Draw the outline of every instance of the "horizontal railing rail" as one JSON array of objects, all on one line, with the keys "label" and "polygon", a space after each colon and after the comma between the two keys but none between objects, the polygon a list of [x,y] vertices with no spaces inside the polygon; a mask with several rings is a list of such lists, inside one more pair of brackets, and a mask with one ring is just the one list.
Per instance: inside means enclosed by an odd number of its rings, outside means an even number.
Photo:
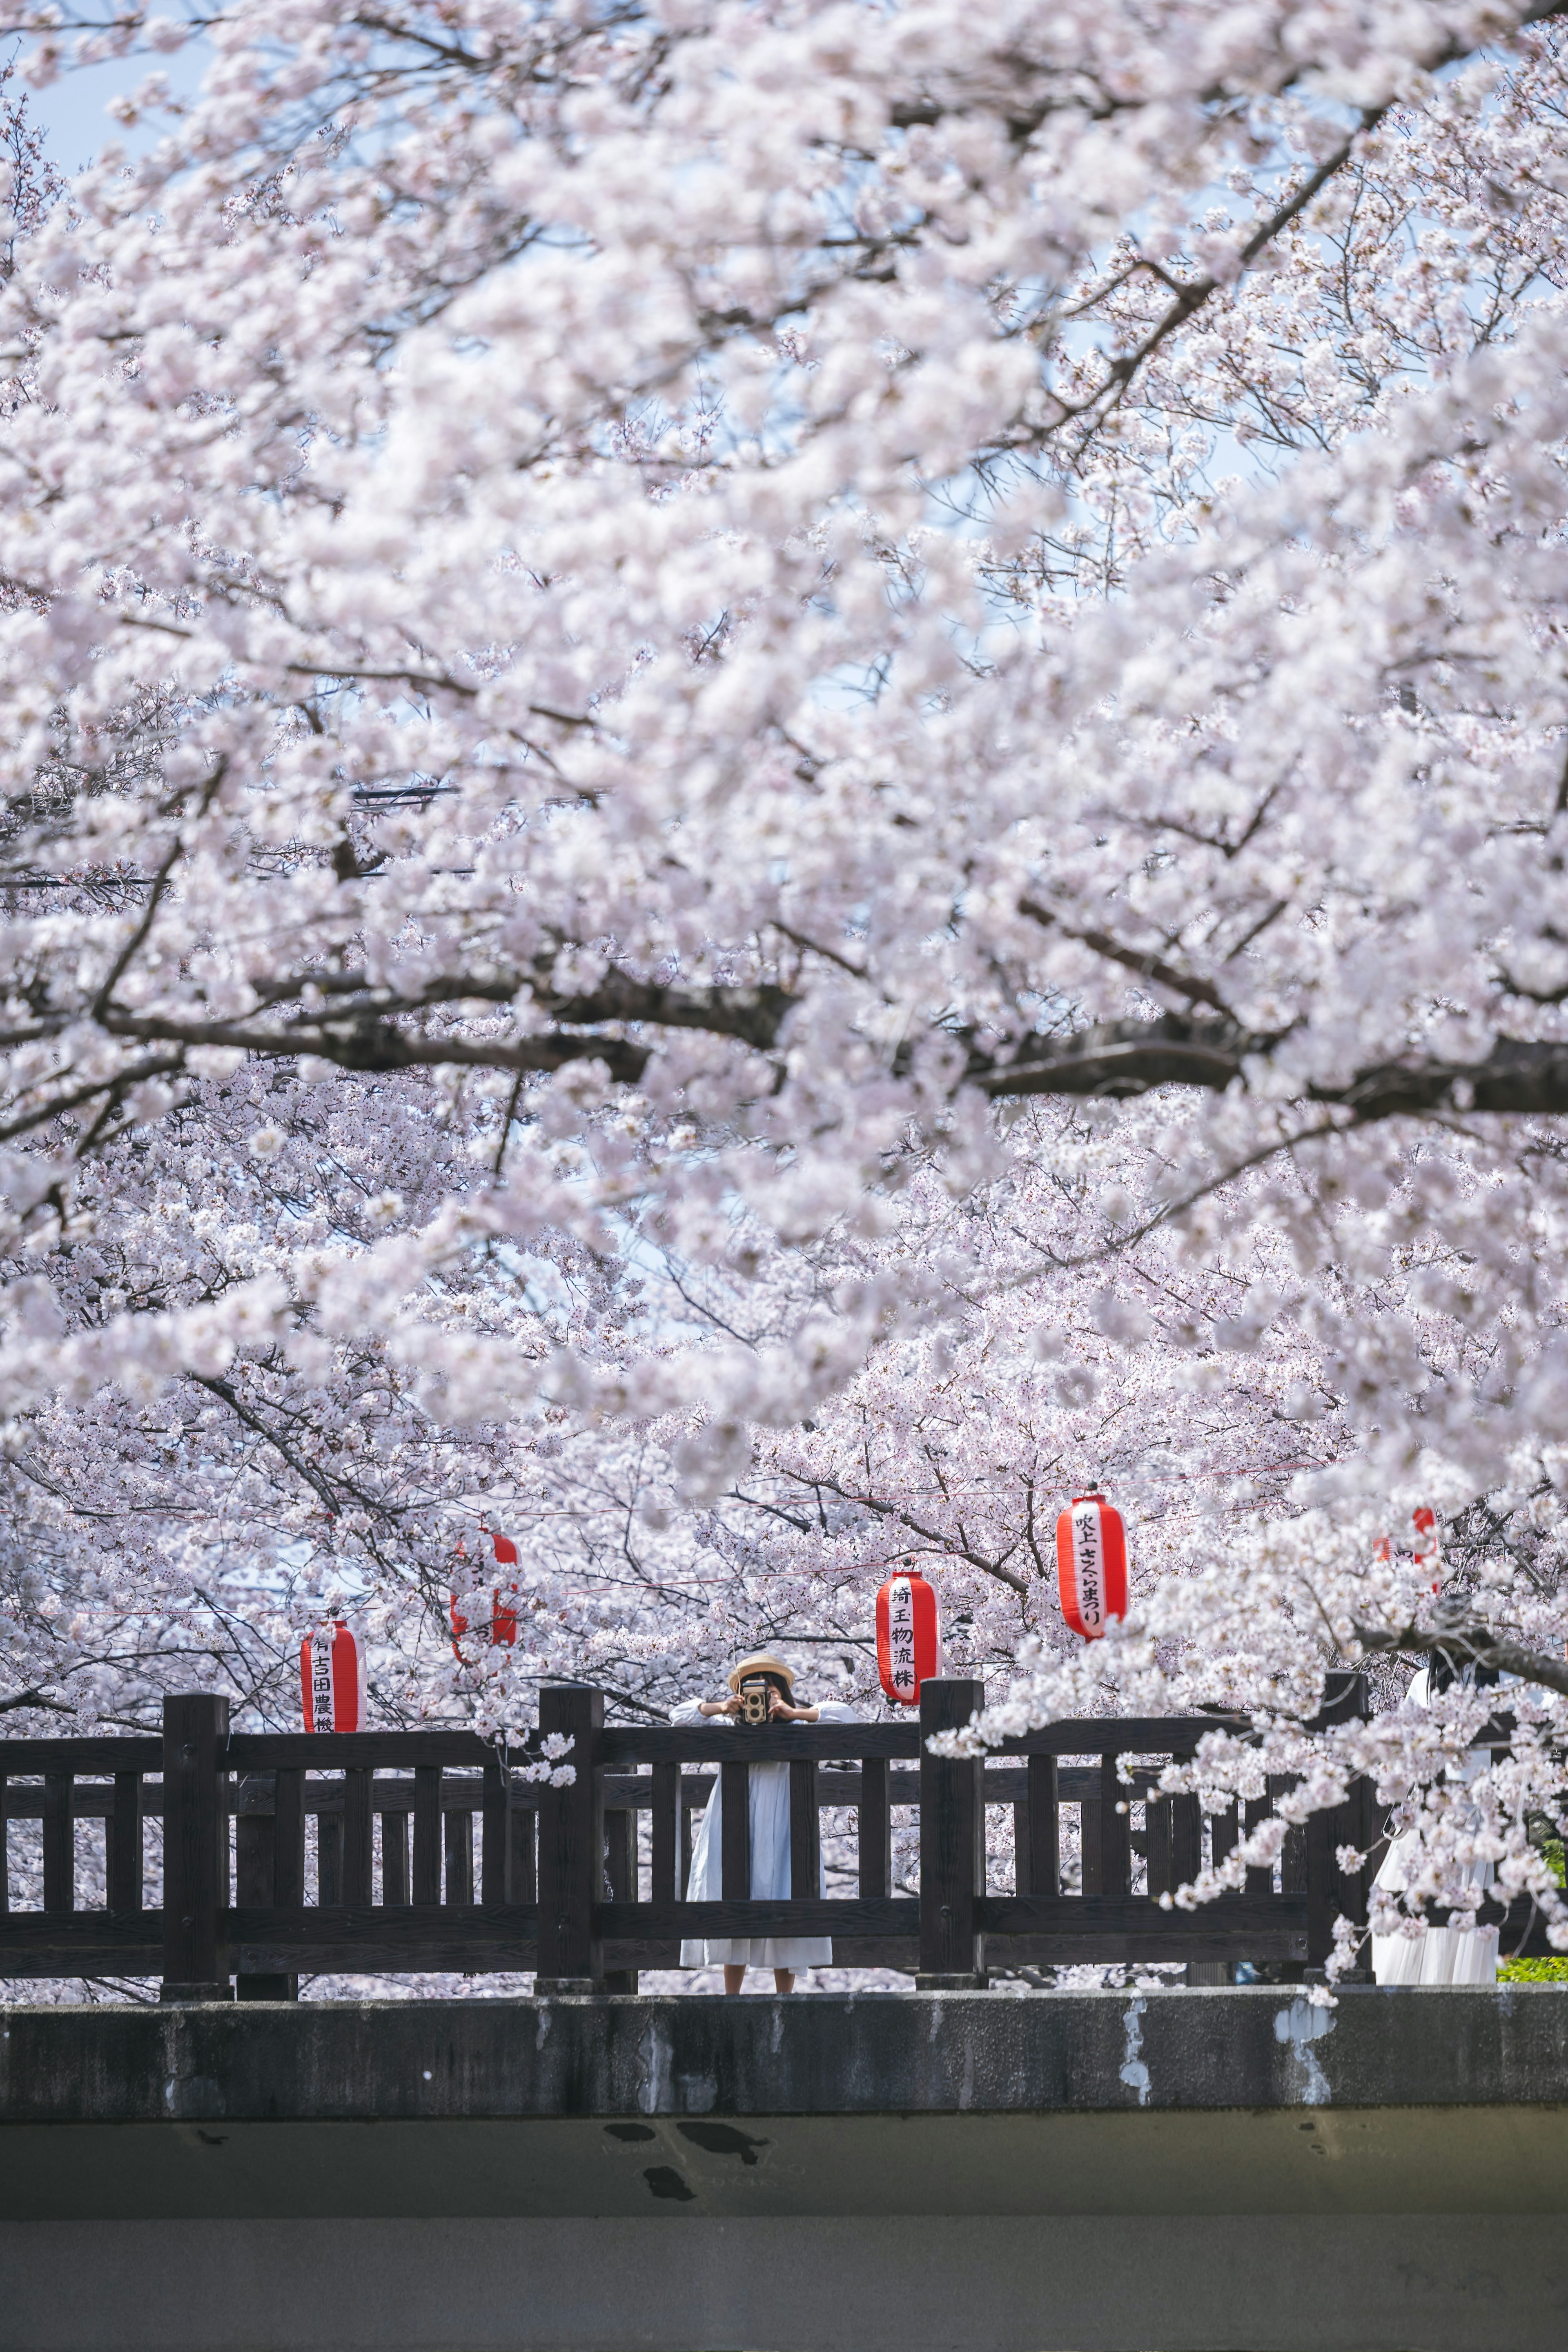
[{"label": "horizontal railing rail", "polygon": [[[1340,1850],[1372,1851],[1377,1829],[1369,1785],[1356,1784],[1340,1808],[1287,1826],[1279,1869],[1249,1869],[1244,1889],[1193,1909],[1161,1903],[1278,1808],[1292,1784],[1270,1779],[1264,1796],[1206,1816],[1196,1795],[1160,1793],[1163,1766],[1243,1717],[1100,1718],[1047,1726],[982,1758],[933,1756],[932,1734],[963,1727],[985,1698],[980,1683],[946,1677],[922,1686],[919,1721],[795,1725],[743,1732],[714,1723],[605,1725],[603,1694],[576,1685],[544,1688],[538,1733],[501,1748],[454,1728],[321,1735],[228,1732],[226,1702],[199,1694],[165,1702],[163,1735],[0,1740],[0,1977],[160,1977],[164,1998],[289,1998],[300,1974],[529,1971],[542,1990],[631,1990],[640,1969],[678,1965],[683,1947],[773,1937],[830,1937],[836,1964],[910,1969],[927,1985],[984,1982],[987,1949],[1008,1964],[1270,1960],[1297,1974],[1327,1958],[1338,1914],[1365,1922],[1365,1874],[1341,1871]],[[791,1896],[752,1896],[749,1772],[764,1764],[788,1768]],[[723,1790],[718,1897],[688,1900],[695,1819],[717,1786]],[[818,1893],[823,1813],[852,1816],[853,1893]],[[919,1831],[914,1891],[894,1887],[895,1814]],[[1342,1675],[1331,1694],[1326,1719],[1365,1713],[1364,1679]],[[1547,1948],[1528,1904],[1506,1915],[1510,1948]],[[564,1782],[539,1776],[551,1734],[568,1741]],[[35,1902],[12,1907],[11,1843]],[[147,1901],[150,1868],[163,1899]]]}]

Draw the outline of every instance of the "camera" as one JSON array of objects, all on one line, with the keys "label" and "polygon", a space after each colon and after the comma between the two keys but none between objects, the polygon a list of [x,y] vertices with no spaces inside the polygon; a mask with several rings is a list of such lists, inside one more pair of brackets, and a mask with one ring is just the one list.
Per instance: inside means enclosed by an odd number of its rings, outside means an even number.
[{"label": "camera", "polygon": [[742,1684],[740,1693],[742,1706],[737,1721],[747,1727],[763,1727],[769,1723],[769,1706],[771,1685],[765,1677],[751,1678]]}]

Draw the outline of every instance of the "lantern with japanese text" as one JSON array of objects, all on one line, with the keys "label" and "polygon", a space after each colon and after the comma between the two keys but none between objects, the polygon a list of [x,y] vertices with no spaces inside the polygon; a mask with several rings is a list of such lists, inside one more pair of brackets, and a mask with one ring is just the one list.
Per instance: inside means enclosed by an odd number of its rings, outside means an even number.
[{"label": "lantern with japanese text", "polygon": [[876,1626],[879,1674],[884,1692],[896,1704],[907,1706],[918,1706],[921,1683],[940,1672],[941,1648],[936,1596],[931,1587],[917,1570],[896,1574],[880,1587],[876,1599]]},{"label": "lantern with japanese text", "polygon": [[[515,1578],[494,1589],[487,1637],[491,1646],[514,1646],[517,1633],[516,1582]],[[520,1561],[515,1541],[497,1532],[490,1537],[497,1565],[515,1569]],[[468,1630],[468,1618],[459,1611],[456,1595],[452,1596],[450,1609],[454,1652],[461,1660],[460,1639]],[[466,1556],[466,1545],[459,1541],[459,1558]]]},{"label": "lantern with japanese text", "polygon": [[1057,1549],[1060,1603],[1067,1624],[1087,1641],[1102,1637],[1110,1622],[1125,1618],[1129,1595],[1125,1528],[1120,1512],[1098,1493],[1073,1497],[1068,1508],[1059,1516],[1057,1526]]},{"label": "lantern with japanese text", "polygon": [[349,1627],[336,1621],[302,1640],[300,1656],[303,1719],[306,1732],[356,1732],[365,1727],[363,1658],[358,1640]]}]

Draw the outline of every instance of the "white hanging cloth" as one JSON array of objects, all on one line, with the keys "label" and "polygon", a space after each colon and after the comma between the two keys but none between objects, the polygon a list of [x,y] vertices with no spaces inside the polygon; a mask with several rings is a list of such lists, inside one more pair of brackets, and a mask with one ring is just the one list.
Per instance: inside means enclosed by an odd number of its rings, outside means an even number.
[{"label": "white hanging cloth", "polygon": [[[1423,1934],[1372,1937],[1374,1979],[1379,1986],[1495,1986],[1498,1977],[1499,1927],[1461,1927],[1428,1926]],[[1374,1885],[1403,1893],[1418,1861],[1419,1841],[1414,1830],[1394,1841],[1375,1874]],[[1460,1762],[1447,1767],[1447,1779],[1468,1786],[1488,1766],[1490,1751],[1474,1747]],[[1464,1883],[1480,1889],[1491,1886],[1496,1874],[1490,1862],[1479,1861],[1467,1866]],[[1415,1706],[1427,1705],[1430,1692],[1429,1669],[1422,1667],[1414,1677],[1405,1697]],[[1481,1816],[1476,1808],[1468,1825],[1478,1826]]]}]

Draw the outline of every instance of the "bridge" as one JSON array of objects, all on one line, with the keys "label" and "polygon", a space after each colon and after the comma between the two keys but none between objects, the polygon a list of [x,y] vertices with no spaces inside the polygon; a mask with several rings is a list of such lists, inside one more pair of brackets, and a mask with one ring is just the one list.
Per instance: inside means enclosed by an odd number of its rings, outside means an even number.
[{"label": "bridge", "polygon": [[14,2352],[1555,2352],[1568,2337],[1568,2002],[1554,1989],[1411,1992],[1352,1987],[1330,2011],[1289,1987],[1209,1992],[717,1997],[17,2008],[0,2016],[0,2345]]},{"label": "bridge", "polygon": [[[1298,1980],[1269,1989],[1035,1994],[986,1988],[988,1969],[1021,1960],[1184,1961],[1189,1976],[1246,1956],[1303,1980],[1323,1959],[1338,1911],[1364,1918],[1365,1885],[1337,1856],[1375,1843],[1371,1791],[1288,1830],[1279,1864],[1198,1913],[1168,1905],[1174,1888],[1289,1795],[1289,1782],[1217,1815],[1158,1787],[1164,1760],[1193,1754],[1213,1717],[1051,1725],[987,1759],[932,1757],[926,1741],[984,1702],[976,1682],[926,1684],[919,1722],[726,1730],[607,1722],[603,1694],[574,1685],[542,1692],[539,1733],[508,1749],[447,1730],[313,1736],[231,1731],[221,1698],[171,1698],[158,1737],[0,1741],[0,1976],[143,1979],[148,1998],[0,2011],[0,2352],[1532,2352],[1568,2339],[1568,2003],[1553,1988],[1408,1993],[1354,1984],[1328,2010]],[[637,1971],[674,1962],[680,1937],[830,1933],[837,1960],[909,1971],[910,1992],[846,1997],[641,1998]],[[746,1774],[770,1760],[790,1765],[792,1885],[815,1891],[823,1810],[853,1811],[854,1893],[751,1899]],[[300,2001],[300,1974],[534,1970],[532,2000]],[[692,1814],[723,1779],[722,1899],[682,1902]],[[892,1822],[899,1807],[919,1808],[916,1886],[892,1890]],[[1331,1714],[1359,1714],[1365,1693],[1348,1676],[1328,1695]],[[1514,1946],[1540,1941],[1528,1912],[1506,1920]],[[540,1777],[565,1750],[570,1780]]]}]

